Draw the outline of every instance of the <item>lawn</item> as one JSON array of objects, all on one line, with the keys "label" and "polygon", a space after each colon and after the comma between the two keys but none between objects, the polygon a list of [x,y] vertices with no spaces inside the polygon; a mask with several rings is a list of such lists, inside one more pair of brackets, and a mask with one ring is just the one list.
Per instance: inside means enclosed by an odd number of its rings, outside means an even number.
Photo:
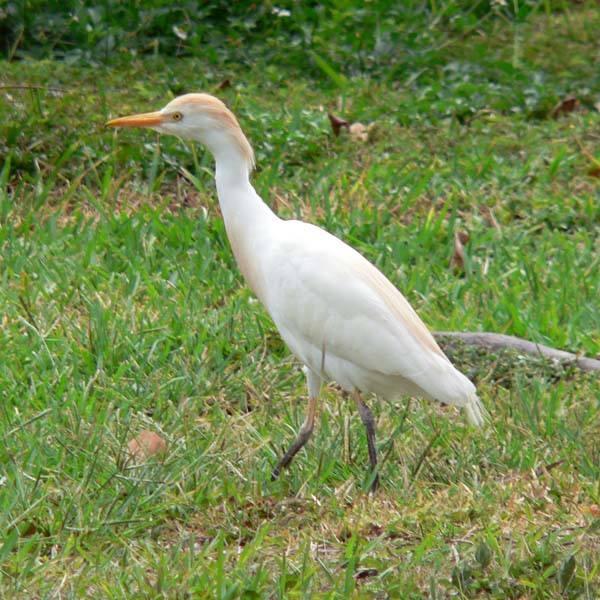
[{"label": "lawn", "polygon": [[[600,392],[597,373],[517,353],[448,346],[451,359],[474,381],[491,420],[481,431],[470,428],[459,411],[408,398],[398,402],[369,399],[377,420],[382,487],[370,495],[366,438],[353,402],[331,384],[324,389],[313,439],[275,483],[268,476],[302,423],[307,402],[304,377],[264,310],[245,285],[234,262],[216,200],[212,157],[201,147],[143,130],[112,131],[103,126],[109,118],[156,109],[183,91],[206,91],[221,97],[236,113],[258,156],[253,185],[280,216],[315,222],[356,247],[399,287],[432,330],[501,332],[594,358],[600,353],[600,12],[595,2],[336,2],[302,9],[293,4],[204,3],[204,8],[153,3],[71,4],[70,15],[55,2],[9,3],[0,13],[0,449],[0,598],[597,598],[600,594]],[[127,444],[145,430],[166,440],[166,450],[140,460],[131,457]],[[332,130],[327,113],[371,126],[367,139]],[[463,239],[463,264],[452,261],[457,236]]]}]

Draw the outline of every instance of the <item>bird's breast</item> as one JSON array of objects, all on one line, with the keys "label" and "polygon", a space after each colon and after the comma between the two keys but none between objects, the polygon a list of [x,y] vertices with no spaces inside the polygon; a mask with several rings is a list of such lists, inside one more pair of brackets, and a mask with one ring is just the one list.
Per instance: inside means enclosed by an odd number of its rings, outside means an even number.
[{"label": "bird's breast", "polygon": [[251,231],[246,230],[240,225],[226,223],[228,237],[233,254],[239,269],[248,285],[253,292],[265,306],[268,292],[265,271],[267,260],[264,255],[267,252],[265,246],[267,243],[263,234],[260,229]]}]

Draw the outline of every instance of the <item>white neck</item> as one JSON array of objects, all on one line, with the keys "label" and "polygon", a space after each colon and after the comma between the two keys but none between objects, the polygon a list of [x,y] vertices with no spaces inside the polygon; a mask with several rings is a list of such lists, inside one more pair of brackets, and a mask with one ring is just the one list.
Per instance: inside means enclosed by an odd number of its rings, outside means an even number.
[{"label": "white neck", "polygon": [[251,235],[252,224],[270,215],[274,216],[272,212],[256,192],[249,179],[250,171],[250,166],[244,158],[232,148],[229,152],[215,153],[215,179],[219,202],[226,225],[238,223],[247,233]]},{"label": "white neck", "polygon": [[274,225],[278,218],[258,195],[249,180],[251,165],[247,159],[226,136],[219,136],[219,144],[207,144],[215,158],[215,175],[218,198],[228,237],[237,263],[248,284],[258,297],[265,303],[265,267],[262,249],[275,228]]},{"label": "white neck", "polygon": [[213,155],[215,160],[215,175],[218,197],[222,212],[226,223],[238,216],[252,220],[253,212],[260,214],[263,210],[263,206],[267,208],[254,190],[249,180],[252,165],[249,158],[241,149],[239,141],[240,136],[249,147],[249,145],[241,130],[233,131],[224,128],[205,131],[200,140],[210,151]]}]

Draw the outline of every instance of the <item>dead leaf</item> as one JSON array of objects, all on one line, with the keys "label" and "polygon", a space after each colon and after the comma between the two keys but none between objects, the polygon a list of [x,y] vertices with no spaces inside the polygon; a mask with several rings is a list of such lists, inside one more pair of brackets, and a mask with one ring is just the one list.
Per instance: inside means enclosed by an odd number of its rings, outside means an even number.
[{"label": "dead leaf", "polygon": [[579,110],[580,106],[578,99],[574,96],[569,96],[561,101],[551,110],[550,116],[555,119],[562,115],[568,114],[577,110]]},{"label": "dead leaf", "polygon": [[32,521],[25,521],[20,523],[18,527],[20,537],[28,537],[32,536],[37,533],[42,532],[42,530]]},{"label": "dead leaf", "polygon": [[362,580],[367,578],[370,577],[374,577],[378,575],[379,573],[377,569],[373,568],[365,568],[367,569],[362,569],[358,570],[355,574],[355,578],[358,580]]},{"label": "dead leaf", "polygon": [[462,231],[458,231],[458,236],[460,241],[463,245],[468,243],[468,242],[470,239],[470,235],[466,232]]},{"label": "dead leaf", "polygon": [[339,136],[341,128],[344,127],[349,130],[350,125],[348,121],[340,117],[338,117],[328,112],[328,115],[334,135]]},{"label": "dead leaf", "polygon": [[600,167],[594,167],[588,170],[588,175],[592,177],[600,177]]},{"label": "dead leaf", "polygon": [[167,448],[167,443],[161,436],[154,432],[149,430],[144,430],[136,437],[128,443],[128,448],[131,455],[136,458],[149,458],[158,453],[165,453]]},{"label": "dead leaf", "polygon": [[231,87],[232,83],[231,83],[230,79],[227,78],[223,80],[218,84],[216,89],[219,90],[224,90],[230,87]]},{"label": "dead leaf", "polygon": [[450,267],[456,274],[464,272],[465,262],[464,246],[469,240],[469,234],[461,231],[456,231],[454,237],[454,248],[450,263]]},{"label": "dead leaf", "polygon": [[374,125],[374,123],[367,125],[358,122],[350,125],[348,129],[349,129],[351,139],[355,141],[360,141],[365,142],[369,141],[369,135]]},{"label": "dead leaf", "polygon": [[332,114],[333,113],[328,113],[328,115],[334,135],[339,137],[342,128],[348,129],[351,141],[367,142],[371,139],[373,130],[375,123],[371,123],[367,125],[359,122],[351,123],[345,119]]}]

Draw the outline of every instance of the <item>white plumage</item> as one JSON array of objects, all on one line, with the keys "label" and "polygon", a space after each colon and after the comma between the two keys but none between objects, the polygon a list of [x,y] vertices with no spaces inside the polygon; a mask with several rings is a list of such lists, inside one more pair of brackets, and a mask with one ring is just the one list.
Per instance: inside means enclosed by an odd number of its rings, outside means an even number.
[{"label": "white plumage", "polygon": [[173,100],[160,111],[111,120],[107,125],[147,127],[204,143],[215,156],[217,192],[228,236],[237,262],[246,280],[268,311],[289,348],[305,366],[310,399],[307,417],[297,438],[273,472],[275,478],[308,439],[313,430],[317,397],[323,380],[333,380],[353,395],[366,428],[371,466],[374,471],[373,486],[377,485],[374,421],[370,411],[360,398],[359,392],[370,392],[390,399],[405,394],[463,407],[471,424],[482,425],[485,413],[473,384],[451,364],[419,317],[404,297],[382,273],[355,250],[329,233],[311,224],[278,218],[256,193],[248,178],[254,164],[253,152],[235,117],[220,100],[206,94],[188,94]]}]

